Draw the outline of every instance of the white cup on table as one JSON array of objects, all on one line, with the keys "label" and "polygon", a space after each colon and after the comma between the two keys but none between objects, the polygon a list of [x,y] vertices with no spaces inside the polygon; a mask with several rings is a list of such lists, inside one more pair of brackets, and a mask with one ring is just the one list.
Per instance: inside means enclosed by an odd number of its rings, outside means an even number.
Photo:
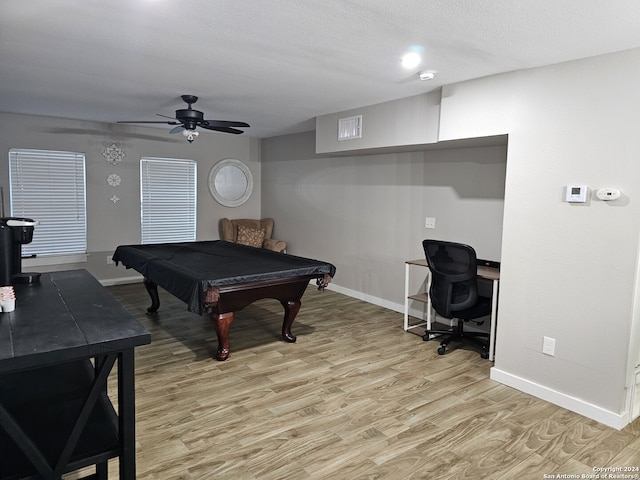
[{"label": "white cup on table", "polygon": [[3,313],[6,312],[11,312],[15,310],[15,299],[8,299],[6,300],[1,300],[0,302],[0,306]]}]

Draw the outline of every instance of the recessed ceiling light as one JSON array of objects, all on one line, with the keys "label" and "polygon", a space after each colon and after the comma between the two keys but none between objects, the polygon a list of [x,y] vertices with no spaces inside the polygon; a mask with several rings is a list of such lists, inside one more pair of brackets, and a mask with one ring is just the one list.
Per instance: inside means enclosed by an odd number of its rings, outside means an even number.
[{"label": "recessed ceiling light", "polygon": [[420,71],[418,75],[420,80],[425,81],[434,79],[437,73],[435,70],[428,70],[424,71]]},{"label": "recessed ceiling light", "polygon": [[417,66],[421,61],[421,58],[419,54],[415,52],[412,52],[405,54],[402,59],[402,63],[403,67],[408,68],[413,68]]}]

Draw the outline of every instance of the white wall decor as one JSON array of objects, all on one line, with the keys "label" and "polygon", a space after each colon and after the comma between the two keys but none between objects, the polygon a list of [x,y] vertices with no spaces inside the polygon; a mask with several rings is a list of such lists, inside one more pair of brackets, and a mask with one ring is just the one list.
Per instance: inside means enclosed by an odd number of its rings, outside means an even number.
[{"label": "white wall decor", "polygon": [[114,166],[123,161],[126,155],[120,146],[116,143],[112,143],[112,144],[105,148],[102,153],[108,163],[110,163]]},{"label": "white wall decor", "polygon": [[112,173],[107,176],[106,180],[108,185],[115,187],[119,186],[121,183],[121,178],[118,174]]},{"label": "white wall decor", "polygon": [[208,185],[210,193],[215,200],[222,205],[229,207],[235,207],[243,204],[250,198],[253,188],[253,177],[248,167],[241,161],[234,159],[224,159],[213,166],[210,171],[208,178]]}]

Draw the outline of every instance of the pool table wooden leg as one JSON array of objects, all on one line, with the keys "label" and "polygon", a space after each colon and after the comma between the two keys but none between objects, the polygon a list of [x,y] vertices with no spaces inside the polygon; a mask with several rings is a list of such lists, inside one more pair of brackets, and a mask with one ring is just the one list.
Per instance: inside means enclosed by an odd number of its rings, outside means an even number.
[{"label": "pool table wooden leg", "polygon": [[215,314],[211,314],[218,340],[218,346],[216,356],[216,360],[223,361],[228,358],[230,351],[229,332],[230,326],[234,318],[234,312],[226,312],[228,313]]},{"label": "pool table wooden leg", "polygon": [[147,313],[155,313],[159,308],[160,304],[158,292],[157,288],[157,284],[151,281],[144,277],[143,282],[146,289],[150,296],[152,303],[152,305],[147,309]]},{"label": "pool table wooden leg", "polygon": [[291,328],[294,320],[301,306],[300,300],[289,300],[287,301],[281,301],[282,306],[283,305],[285,312],[282,329],[282,335],[283,339],[287,342],[292,343],[296,342],[296,336],[292,335]]}]

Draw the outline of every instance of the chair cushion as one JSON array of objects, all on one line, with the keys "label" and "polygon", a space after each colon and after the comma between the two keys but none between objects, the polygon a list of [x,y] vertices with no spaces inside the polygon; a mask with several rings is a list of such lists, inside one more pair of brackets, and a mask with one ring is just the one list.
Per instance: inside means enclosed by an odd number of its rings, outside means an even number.
[{"label": "chair cushion", "polygon": [[254,229],[246,227],[242,225],[238,225],[237,243],[249,246],[258,247],[262,247],[265,236],[265,230],[261,229]]}]

